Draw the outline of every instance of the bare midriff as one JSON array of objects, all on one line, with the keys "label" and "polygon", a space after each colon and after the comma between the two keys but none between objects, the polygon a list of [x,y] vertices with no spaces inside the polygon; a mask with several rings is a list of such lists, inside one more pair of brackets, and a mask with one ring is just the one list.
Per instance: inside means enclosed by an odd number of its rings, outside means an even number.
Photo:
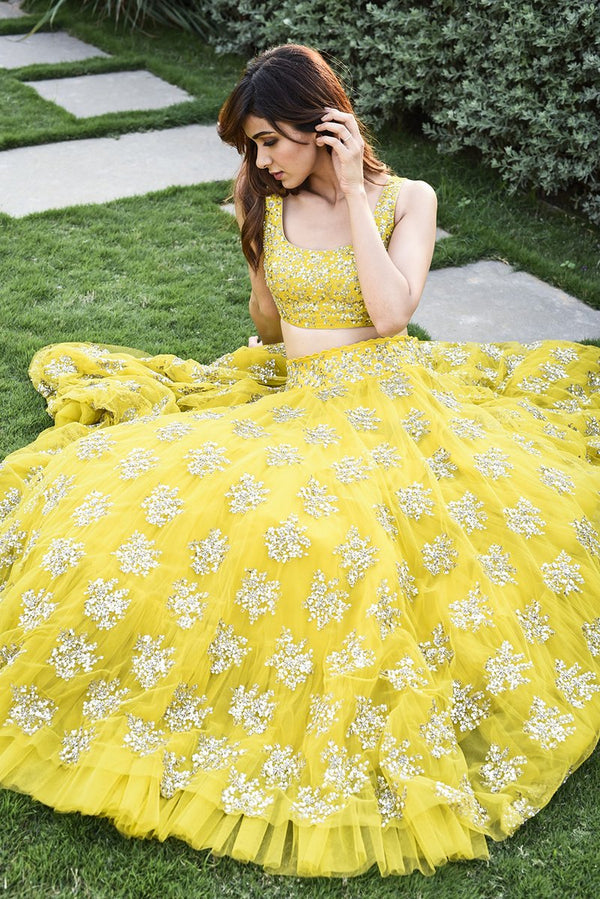
[{"label": "bare midriff", "polygon": [[282,333],[286,349],[287,358],[295,358],[380,337],[374,326],[364,327],[325,329],[303,328],[290,324],[282,319],[281,323]]}]

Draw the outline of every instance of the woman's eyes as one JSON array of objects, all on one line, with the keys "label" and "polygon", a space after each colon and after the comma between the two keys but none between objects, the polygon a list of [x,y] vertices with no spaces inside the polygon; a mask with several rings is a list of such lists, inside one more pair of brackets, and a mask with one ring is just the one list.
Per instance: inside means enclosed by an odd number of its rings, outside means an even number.
[{"label": "woman's eyes", "polygon": [[275,145],[277,141],[277,139],[272,139],[264,141],[263,146],[266,147],[271,147]]}]

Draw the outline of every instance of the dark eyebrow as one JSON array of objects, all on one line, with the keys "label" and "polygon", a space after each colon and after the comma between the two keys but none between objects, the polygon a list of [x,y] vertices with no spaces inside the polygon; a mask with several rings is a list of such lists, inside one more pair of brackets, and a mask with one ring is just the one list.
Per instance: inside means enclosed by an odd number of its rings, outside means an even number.
[{"label": "dark eyebrow", "polygon": [[255,140],[259,137],[269,134],[273,134],[276,132],[267,130],[268,131],[264,131],[258,132],[252,136],[251,140]]}]

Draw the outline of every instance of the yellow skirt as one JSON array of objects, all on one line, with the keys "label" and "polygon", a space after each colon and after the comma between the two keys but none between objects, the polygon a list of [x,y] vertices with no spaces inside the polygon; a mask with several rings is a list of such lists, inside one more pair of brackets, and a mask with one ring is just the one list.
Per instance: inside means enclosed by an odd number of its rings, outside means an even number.
[{"label": "yellow skirt", "polygon": [[376,864],[383,874],[433,870],[447,860],[485,856],[487,836],[501,840],[539,810],[594,747],[600,725],[600,378],[598,349],[562,342],[475,345],[423,342],[403,337],[376,340],[287,362],[280,348],[244,348],[207,366],[169,356],[147,358],[135,351],[83,344],[60,344],[38,352],[30,372],[57,423],[0,467],[0,782],[61,810],[108,816],[126,835],[183,838],[192,846],[259,863],[274,872],[307,875],[355,875]]}]

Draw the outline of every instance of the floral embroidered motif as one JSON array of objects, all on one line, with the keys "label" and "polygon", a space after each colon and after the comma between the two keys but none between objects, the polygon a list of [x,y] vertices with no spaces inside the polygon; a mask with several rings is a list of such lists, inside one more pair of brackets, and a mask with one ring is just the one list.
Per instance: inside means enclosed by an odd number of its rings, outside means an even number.
[{"label": "floral embroidered motif", "polygon": [[332,788],[342,796],[347,797],[359,793],[368,780],[367,769],[367,762],[358,754],[350,756],[347,747],[338,745],[330,740],[321,754],[322,761],[326,763],[326,767],[323,778],[324,786]]},{"label": "floral embroidered motif", "polygon": [[257,779],[249,779],[245,773],[236,772],[232,768],[228,785],[221,794],[221,800],[225,813],[231,815],[242,814],[248,817],[259,817],[264,814],[267,807],[273,803],[274,798],[267,795]]},{"label": "floral embroidered motif", "polygon": [[353,409],[346,410],[346,415],[350,424],[358,431],[373,431],[377,430],[381,420],[377,415],[375,409],[363,407],[357,407]]},{"label": "floral embroidered motif", "polygon": [[235,633],[233,625],[226,624],[223,620],[219,620],[216,634],[209,646],[207,652],[211,660],[210,673],[219,674],[234,666],[239,667],[245,657],[251,650],[247,638]]},{"label": "floral embroidered motif", "polygon": [[207,605],[205,601],[209,594],[198,590],[198,584],[191,582],[184,578],[174,582],[172,586],[174,592],[167,598],[166,608],[175,615],[179,627],[188,631],[196,622],[201,620]]},{"label": "floral embroidered motif", "polygon": [[575,732],[575,728],[572,724],[574,720],[573,715],[569,713],[561,715],[558,707],[549,705],[536,695],[531,705],[529,717],[523,727],[523,732],[533,740],[540,743],[544,750],[553,750]]},{"label": "floral embroidered motif", "polygon": [[526,757],[521,755],[510,756],[508,746],[503,749],[497,744],[492,743],[480,770],[483,783],[494,793],[502,792],[505,787],[516,782],[522,774],[527,761]]},{"label": "floral embroidered motif", "polygon": [[145,690],[155,686],[161,678],[165,677],[174,664],[173,656],[175,651],[173,647],[163,647],[165,636],[159,636],[154,641],[150,635],[139,635],[133,649],[138,653],[132,657],[132,670],[136,679]]},{"label": "floral embroidered motif", "polygon": [[457,565],[458,553],[454,547],[454,543],[451,537],[447,534],[439,534],[432,543],[425,543],[421,551],[423,558],[423,563],[425,567],[432,575],[447,574]]},{"label": "floral embroidered motif", "polygon": [[350,484],[367,479],[369,475],[370,466],[365,460],[360,457],[345,456],[339,461],[332,464],[335,474],[337,480],[344,484]]},{"label": "floral embroidered motif", "polygon": [[93,490],[86,496],[84,500],[73,512],[72,517],[78,527],[84,527],[99,520],[109,514],[114,504],[111,500],[110,495],[104,495],[99,491]]},{"label": "floral embroidered motif", "polygon": [[357,528],[353,525],[346,534],[346,542],[335,547],[333,553],[341,556],[341,566],[347,570],[346,576],[349,584],[352,588],[365,575],[367,570],[375,564],[377,560],[378,547],[370,545],[369,537],[362,539]]},{"label": "floral embroidered motif", "polygon": [[520,497],[515,507],[506,507],[503,511],[507,524],[508,528],[516,533],[523,535],[527,539],[544,533],[544,527],[546,523],[541,517],[540,510],[524,497]]},{"label": "floral embroidered motif", "polygon": [[267,447],[266,452],[266,464],[275,467],[281,467],[289,465],[301,464],[303,460],[298,448],[290,444],[279,444],[271,447]]},{"label": "floral embroidered motif", "polygon": [[510,556],[508,552],[504,552],[502,547],[498,544],[494,544],[489,547],[487,554],[478,555],[478,558],[486,574],[492,583],[500,586],[504,586],[509,583],[517,584],[513,575],[516,574],[516,568],[510,564]]},{"label": "floral embroidered motif", "polygon": [[355,714],[346,732],[346,737],[357,736],[363,750],[375,749],[380,739],[387,720],[389,709],[385,704],[375,705],[372,698],[358,695],[356,699]]},{"label": "floral embroidered motif", "polygon": [[462,630],[469,630],[475,633],[482,627],[495,627],[492,620],[493,611],[489,605],[489,598],[481,592],[478,582],[465,599],[456,601],[449,604],[449,609],[452,613],[450,619],[455,626]]},{"label": "floral embroidered motif", "polygon": [[258,683],[247,689],[242,684],[232,690],[232,700],[229,708],[229,712],[236,724],[241,725],[248,735],[264,733],[268,726],[274,713],[276,704],[273,700],[274,694],[271,689],[260,694]]},{"label": "floral embroidered motif", "polygon": [[467,775],[463,775],[458,789],[441,782],[436,782],[436,795],[441,797],[447,801],[451,806],[455,807],[458,814],[465,817],[478,827],[484,827],[488,821],[489,817],[485,809],[478,801],[475,796],[473,788],[468,779]]},{"label": "floral embroidered motif", "polygon": [[322,694],[311,695],[311,699],[308,723],[306,728],[308,733],[314,732],[317,736],[327,733],[335,723],[339,721],[338,715],[342,706],[342,700],[335,700],[332,693]]},{"label": "floral embroidered motif", "polygon": [[61,475],[43,491],[43,495],[45,502],[41,510],[41,515],[46,515],[57,507],[61,499],[68,495],[73,489],[75,480],[74,476]]},{"label": "floral embroidered motif", "polygon": [[131,536],[128,542],[122,544],[111,554],[118,558],[120,570],[125,574],[132,574],[138,576],[147,577],[153,568],[157,568],[159,564],[158,559],[163,551],[155,549],[155,541],[147,538],[143,533],[136,531]]},{"label": "floral embroidered motif", "polygon": [[226,448],[219,445],[211,441],[207,441],[199,447],[188,451],[183,458],[188,462],[187,469],[190,474],[203,478],[217,471],[224,471],[226,466],[230,464],[230,460],[225,456]]},{"label": "floral embroidered motif", "polygon": [[397,606],[398,594],[392,592],[388,584],[387,580],[383,579],[380,583],[377,590],[378,602],[369,606],[366,612],[366,617],[373,616],[378,622],[381,639],[383,640],[401,626],[400,620],[402,616],[402,610]]},{"label": "floral embroidered motif", "polygon": [[386,471],[401,465],[401,457],[397,449],[388,443],[384,442],[374,447],[370,453],[373,463]]},{"label": "floral embroidered motif", "polygon": [[507,690],[516,690],[520,685],[530,683],[530,678],[525,676],[523,672],[531,669],[533,666],[531,661],[525,661],[525,653],[516,653],[510,641],[504,641],[495,656],[490,657],[485,664],[485,670],[487,674],[487,688],[494,696]]},{"label": "floral embroidered motif", "polygon": [[331,651],[326,657],[325,663],[331,676],[343,676],[365,668],[371,667],[375,661],[375,652],[364,648],[366,638],[353,631],[342,642],[340,651]]},{"label": "floral embroidered motif", "polygon": [[305,534],[307,528],[299,523],[296,515],[290,515],[287,519],[280,522],[279,527],[269,527],[265,534],[265,542],[269,557],[275,561],[283,563],[295,558],[300,558],[307,555],[306,548],[310,546],[310,540]]},{"label": "floral embroidered motif", "polygon": [[311,586],[311,591],[303,605],[309,611],[308,620],[315,620],[319,631],[333,620],[340,622],[346,610],[350,608],[350,604],[346,602],[349,594],[339,588],[339,580],[335,578],[327,581],[325,575],[321,570],[317,570],[314,574]]},{"label": "floral embroidered motif", "polygon": [[282,683],[290,689],[295,690],[297,686],[304,683],[313,670],[313,650],[304,651],[307,643],[306,639],[294,643],[291,631],[284,627],[275,645],[275,651],[265,662],[266,666],[275,668],[277,681]]},{"label": "floral embroidered motif", "polygon": [[196,692],[197,686],[181,683],[176,687],[173,696],[164,713],[164,721],[171,732],[184,732],[201,728],[205,719],[213,710],[210,706],[201,708],[207,701],[206,695],[198,696]]},{"label": "floral embroidered motif", "polygon": [[455,734],[450,717],[449,711],[445,709],[438,709],[435,700],[431,707],[427,722],[419,726],[419,731],[430,748],[431,755],[436,758],[451,754],[456,750],[457,745]]},{"label": "floral embroidered motif", "polygon": [[454,679],[453,684],[452,700],[450,710],[450,717],[453,723],[462,732],[471,731],[477,727],[489,716],[490,702],[481,691],[476,691],[472,684],[465,685]]},{"label": "floral embroidered motif", "polygon": [[337,503],[338,499],[335,495],[328,493],[328,488],[319,482],[316,478],[311,476],[306,486],[299,490],[297,495],[303,500],[304,506],[304,511],[309,515],[315,518],[326,517],[338,511]]},{"label": "floral embroidered motif", "polygon": [[193,541],[187,545],[191,551],[192,557],[191,566],[193,571],[197,574],[204,575],[218,570],[229,550],[229,544],[228,537],[222,534],[220,528],[214,528],[209,531],[208,536],[203,540],[197,541]]},{"label": "floral embroidered motif", "polygon": [[284,791],[288,790],[293,781],[298,781],[305,763],[300,752],[294,754],[294,748],[290,745],[282,746],[278,743],[273,745],[266,745],[263,750],[269,755],[261,770],[261,775],[269,788],[277,788]]},{"label": "floral embroidered motif", "polygon": [[550,616],[543,614],[539,601],[534,600],[526,606],[524,610],[516,610],[516,614],[528,643],[533,644],[537,643],[541,644],[546,642],[556,632],[548,625],[549,617]]},{"label": "floral embroidered motif", "polygon": [[139,756],[144,757],[152,754],[165,745],[166,741],[165,735],[163,731],[156,727],[156,722],[152,721],[146,721],[142,717],[129,714],[127,714],[128,730],[123,740],[123,744],[129,748]]},{"label": "floral embroidered motif", "polygon": [[50,573],[53,577],[57,577],[67,572],[69,568],[77,566],[80,560],[84,555],[84,544],[76,542],[70,538],[56,538],[51,541],[49,548],[42,558],[41,567]]},{"label": "floral embroidered motif", "polygon": [[93,721],[104,719],[117,711],[125,697],[129,692],[129,688],[121,687],[119,677],[110,681],[103,679],[94,680],[90,684],[83,705],[83,715]]},{"label": "floral embroidered motif", "polygon": [[67,630],[61,630],[57,638],[58,646],[53,649],[48,660],[54,667],[56,676],[67,681],[72,679],[81,672],[90,672],[96,663],[104,657],[95,654],[97,643],[87,642],[87,633],[77,635],[73,629]]},{"label": "floral embroidered motif", "polygon": [[553,562],[543,563],[541,567],[544,582],[551,590],[560,595],[568,596],[571,592],[581,592],[581,588],[579,585],[585,583],[580,573],[581,566],[572,559],[565,551],[561,551]]},{"label": "floral embroidered motif", "polygon": [[381,672],[380,677],[387,679],[395,689],[400,691],[408,688],[417,689],[427,686],[427,679],[425,675],[425,670],[421,667],[417,668],[414,660],[410,656],[405,656],[396,662],[394,668],[386,669]]},{"label": "floral embroidered motif", "polygon": [[508,460],[510,456],[496,447],[490,447],[486,452],[478,454],[474,454],[473,458],[475,467],[479,470],[484,477],[494,480],[507,476],[514,466]]},{"label": "floral embroidered motif", "polygon": [[377,782],[376,794],[378,809],[381,819],[381,826],[386,827],[391,821],[403,819],[404,810],[407,793],[407,788],[405,787],[399,792],[397,792],[389,786],[386,780],[382,776],[378,775]]},{"label": "floral embroidered motif", "polygon": [[118,464],[121,472],[119,477],[123,480],[133,480],[137,478],[156,467],[159,461],[158,457],[154,456],[150,450],[138,447],[131,450]]},{"label": "floral embroidered motif", "polygon": [[63,764],[70,765],[77,764],[81,755],[90,750],[91,744],[96,735],[95,729],[80,727],[67,732],[65,732],[59,757]]},{"label": "floral embroidered motif", "polygon": [[30,736],[43,727],[51,724],[58,708],[52,700],[42,695],[34,685],[24,686],[11,685],[13,702],[6,720],[6,724],[13,724]]},{"label": "floral embroidered motif", "polygon": [[451,516],[464,530],[469,535],[475,530],[484,530],[486,526],[485,523],[488,517],[485,511],[483,502],[479,501],[475,495],[467,490],[460,499],[448,503],[448,509]]},{"label": "floral embroidered motif", "polygon": [[398,490],[397,489],[396,493],[401,511],[409,518],[413,518],[418,521],[424,515],[432,516],[434,504],[430,498],[432,490],[428,488],[425,488],[423,484],[416,482],[409,486]]},{"label": "floral embroidered motif", "polygon": [[569,704],[577,708],[584,708],[585,704],[593,698],[594,693],[600,691],[600,686],[596,681],[596,675],[591,671],[582,671],[579,664],[575,663],[570,667],[562,660],[556,659],[555,666],[557,675],[555,680],[557,688],[564,696]]},{"label": "floral embroidered motif", "polygon": [[183,511],[184,503],[179,497],[179,487],[171,488],[164,484],[158,484],[140,505],[145,509],[145,517],[147,522],[158,527],[162,527],[170,522],[179,514]]},{"label": "floral embroidered motif", "polygon": [[454,658],[454,652],[449,645],[450,639],[445,632],[442,624],[438,623],[434,628],[432,634],[432,639],[418,644],[427,665],[431,671],[436,671],[439,666],[449,662]]},{"label": "floral embroidered motif", "polygon": [[21,596],[21,602],[23,609],[18,621],[19,626],[26,632],[30,631],[42,624],[47,620],[56,608],[57,603],[50,601],[55,597],[52,592],[41,589],[36,592],[30,589],[23,592]]},{"label": "floral embroidered motif", "polygon": [[270,490],[264,487],[264,483],[256,479],[251,475],[247,474],[243,474],[239,480],[231,485],[230,489],[224,494],[229,500],[229,511],[235,514],[244,514],[257,508],[258,505],[265,502]]}]

